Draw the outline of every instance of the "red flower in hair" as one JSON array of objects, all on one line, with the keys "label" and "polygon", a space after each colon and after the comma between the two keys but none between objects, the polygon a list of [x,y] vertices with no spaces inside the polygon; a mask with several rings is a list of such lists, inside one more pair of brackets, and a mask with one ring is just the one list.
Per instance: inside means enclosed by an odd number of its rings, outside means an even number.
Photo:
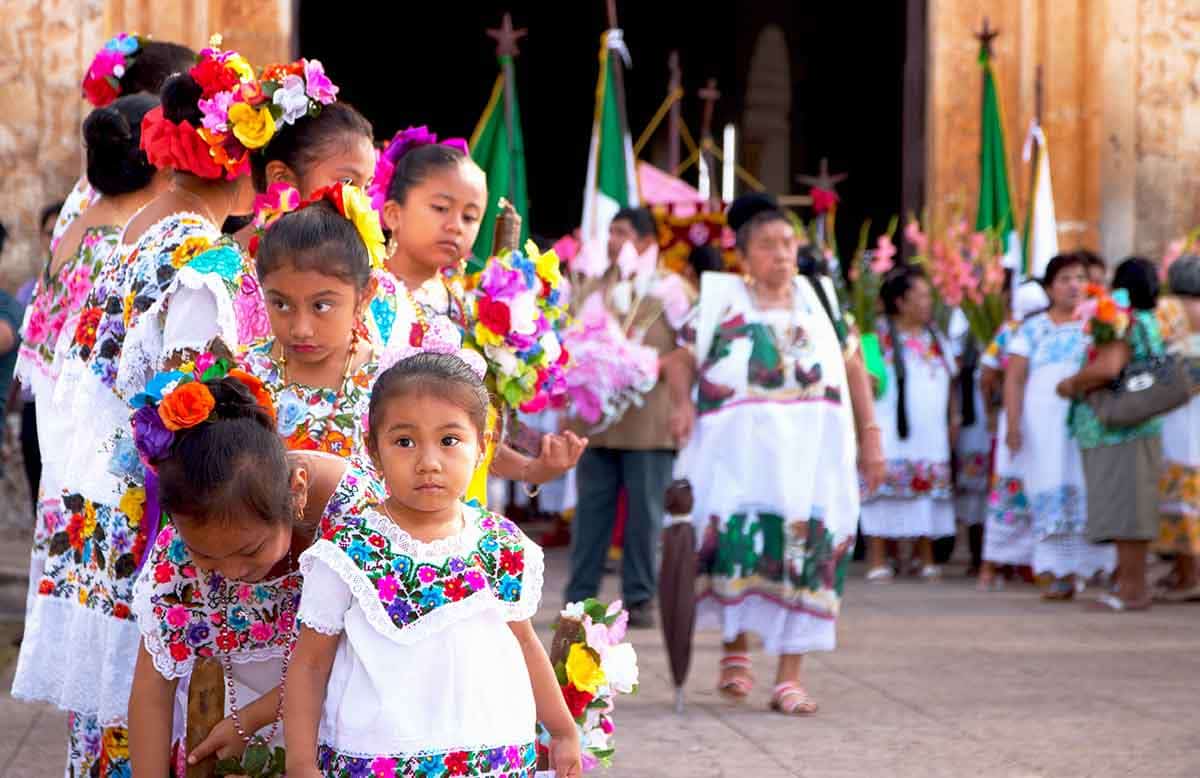
[{"label": "red flower in hair", "polygon": [[89,77],[82,83],[82,88],[85,99],[94,106],[101,107],[109,105],[120,96],[119,90],[113,87],[106,77],[94,78]]},{"label": "red flower in hair", "polygon": [[213,59],[205,59],[189,71],[193,79],[200,85],[205,99],[210,99],[217,93],[232,90],[240,81],[236,71]]},{"label": "red flower in hair", "polygon": [[209,147],[189,122],[185,121],[177,125],[164,117],[161,106],[147,113],[143,119],[141,147],[146,153],[148,161],[156,167],[181,170],[212,179],[220,178],[225,171],[212,160]]},{"label": "red flower in hair", "polygon": [[239,368],[235,368],[228,371],[228,376],[238,380],[249,389],[259,406],[268,412],[272,420],[276,419],[276,414],[273,399],[261,380],[255,376]]}]

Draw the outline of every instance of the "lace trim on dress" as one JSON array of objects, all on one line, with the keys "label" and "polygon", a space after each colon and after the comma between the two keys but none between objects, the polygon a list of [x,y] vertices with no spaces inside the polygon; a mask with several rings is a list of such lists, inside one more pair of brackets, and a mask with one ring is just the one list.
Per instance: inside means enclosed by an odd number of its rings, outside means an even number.
[{"label": "lace trim on dress", "polygon": [[376,588],[364,571],[331,542],[322,539],[305,551],[300,558],[301,575],[307,575],[317,561],[328,566],[347,585],[369,624],[381,635],[401,646],[415,645],[456,624],[502,605],[490,589],[481,590],[458,602],[442,605],[432,612],[400,628],[395,625],[380,599]]},{"label": "lace trim on dress", "polygon": [[344,631],[342,627],[321,621],[304,615],[304,608],[302,603],[298,621],[301,625],[321,634],[329,636],[338,636]]},{"label": "lace trim on dress", "polygon": [[[163,322],[159,318],[164,316],[171,297],[182,285],[195,290],[207,289],[213,294],[217,308],[217,337],[234,351],[238,345],[238,329],[233,299],[222,277],[214,273],[199,273],[185,264],[179,271],[166,290],[154,304],[142,314],[127,333],[122,350],[115,388],[121,396],[128,398],[141,391],[150,375],[161,368],[171,355],[164,353]],[[208,346],[207,342],[182,342],[172,343],[172,353],[178,353],[189,350],[202,351]]]}]

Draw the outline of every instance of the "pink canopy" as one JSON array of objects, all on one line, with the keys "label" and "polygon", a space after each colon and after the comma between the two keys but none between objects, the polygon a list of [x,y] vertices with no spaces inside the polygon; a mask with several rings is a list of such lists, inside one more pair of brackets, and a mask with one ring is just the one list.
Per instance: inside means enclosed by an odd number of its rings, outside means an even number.
[{"label": "pink canopy", "polygon": [[683,216],[691,214],[691,209],[677,207],[684,205],[701,206],[705,201],[699,191],[682,180],[663,171],[644,161],[638,161],[636,166],[641,200],[646,206],[665,205],[676,206],[673,210],[678,215]]}]

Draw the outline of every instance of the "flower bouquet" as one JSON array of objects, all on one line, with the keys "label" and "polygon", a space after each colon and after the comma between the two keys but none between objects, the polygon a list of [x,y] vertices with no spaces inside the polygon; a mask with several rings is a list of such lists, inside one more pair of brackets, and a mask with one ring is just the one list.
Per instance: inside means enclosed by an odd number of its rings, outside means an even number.
[{"label": "flower bouquet", "polygon": [[566,391],[572,404],[573,414],[591,426],[590,433],[599,432],[619,420],[630,407],[641,404],[643,396],[655,387],[659,372],[657,351],[630,338],[606,306],[603,294],[597,291],[584,302],[576,318],[563,333],[563,344],[574,355],[574,367],[565,375]]},{"label": "flower bouquet", "polygon": [[924,266],[929,273],[931,283],[936,293],[948,308],[960,308],[968,321],[970,330],[978,342],[985,344],[990,342],[1005,320],[1003,248],[998,237],[989,233],[968,231],[966,220],[956,219],[943,231],[935,231],[932,239],[923,231],[919,222],[913,218],[905,228],[905,236],[916,252],[912,262]]},{"label": "flower bouquet", "polygon": [[876,330],[876,322],[883,276],[893,268],[896,248],[891,240],[897,226],[897,220],[893,217],[886,232],[880,235],[873,250],[867,249],[869,232],[871,223],[868,219],[861,228],[857,249],[847,272],[849,287],[847,296],[851,315],[860,332],[861,347],[866,368],[872,377],[876,397],[882,397],[887,389],[887,372]]},{"label": "flower bouquet", "polygon": [[1105,344],[1122,340],[1125,336],[1131,321],[1131,312],[1128,292],[1123,289],[1114,290],[1111,294],[1102,286],[1095,284],[1087,284],[1084,301],[1080,304],[1076,312],[1077,317],[1085,322],[1085,331],[1091,336],[1093,348]]},{"label": "flower bouquet", "polygon": [[[619,601],[607,606],[594,598],[570,604],[562,611],[551,648],[551,660],[569,710],[578,727],[582,749],[582,764],[585,772],[601,767],[611,767],[615,748],[612,741],[615,730],[612,717],[615,699],[618,695],[636,693],[638,686],[638,666],[636,653],[632,645],[625,641],[628,613]],[[549,733],[539,724],[538,752],[543,760],[548,753]]]},{"label": "flower bouquet", "polygon": [[464,333],[464,346],[482,354],[487,362],[489,387],[511,408],[528,413],[536,413],[551,407],[561,407],[566,401],[565,371],[570,359],[570,352],[562,347],[556,326],[565,320],[567,313],[558,256],[552,251],[541,253],[531,242],[526,244],[525,252],[511,251],[492,257],[479,268],[468,267],[464,283],[466,294],[466,320],[473,323]]}]

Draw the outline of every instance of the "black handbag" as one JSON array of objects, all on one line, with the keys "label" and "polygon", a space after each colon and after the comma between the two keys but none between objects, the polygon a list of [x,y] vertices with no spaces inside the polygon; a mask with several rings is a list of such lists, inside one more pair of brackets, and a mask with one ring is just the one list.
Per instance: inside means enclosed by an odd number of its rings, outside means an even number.
[{"label": "black handbag", "polygon": [[[1160,354],[1130,361],[1111,384],[1088,394],[1086,400],[1102,424],[1110,429],[1136,426],[1185,405],[1191,399],[1193,384],[1187,362],[1171,354]],[[1130,330],[1131,341],[1145,328],[1135,317]],[[1146,352],[1151,349],[1146,341]]]}]

